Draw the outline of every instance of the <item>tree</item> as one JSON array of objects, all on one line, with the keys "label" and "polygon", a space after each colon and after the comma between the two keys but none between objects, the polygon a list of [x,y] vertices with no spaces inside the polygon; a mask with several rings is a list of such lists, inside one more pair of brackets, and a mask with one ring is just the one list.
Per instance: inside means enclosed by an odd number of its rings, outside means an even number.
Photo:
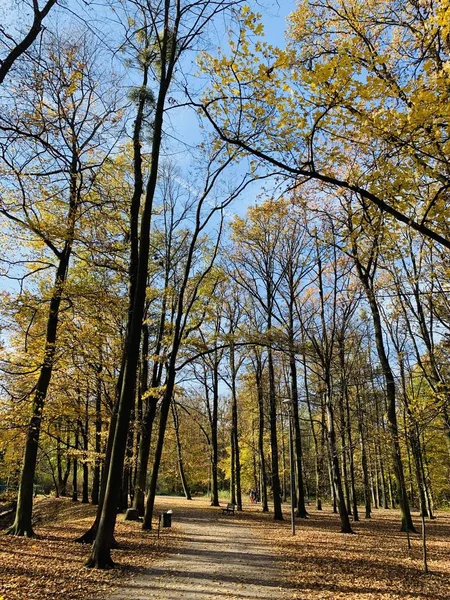
[{"label": "tree", "polygon": [[450,249],[448,225],[443,212],[448,190],[448,141],[445,133],[447,118],[448,74],[444,67],[447,49],[445,17],[447,9],[438,4],[424,5],[410,0],[399,7],[391,0],[365,2],[349,0],[336,2],[304,0],[291,17],[291,43],[285,51],[258,40],[264,30],[257,16],[246,7],[241,11],[236,32],[232,32],[228,49],[216,55],[203,55],[201,66],[214,79],[202,103],[196,103],[219,139],[244,151],[258,165],[288,178],[290,186],[313,180],[357,195],[394,219]]},{"label": "tree", "polygon": [[[364,289],[369,305],[373,321],[377,352],[385,382],[386,389],[388,421],[391,437],[393,463],[398,486],[399,499],[402,515],[402,530],[415,531],[411,516],[406,490],[404,474],[402,462],[396,411],[396,386],[393,372],[389,360],[384,339],[380,309],[376,295],[375,280],[383,231],[383,215],[377,214],[373,217],[366,211],[362,211],[362,222],[355,222],[356,215],[348,205],[348,227],[351,238],[351,251],[357,272]],[[364,233],[371,232],[373,236],[370,239],[366,247],[358,234]]]},{"label": "tree", "polygon": [[282,274],[277,270],[276,257],[281,228],[277,226],[279,222],[278,205],[273,201],[267,201],[260,206],[256,206],[248,210],[248,223],[237,217],[233,223],[233,240],[235,244],[233,255],[233,261],[235,265],[235,279],[253,298],[264,316],[265,324],[264,334],[266,346],[269,387],[270,439],[272,467],[272,489],[274,505],[274,519],[283,520],[281,505],[281,488],[279,476],[279,467],[277,425],[277,405],[273,351],[271,340],[273,333],[274,314],[276,306],[276,298],[282,279]]},{"label": "tree", "polygon": [[0,40],[1,48],[6,50],[6,56],[0,60],[0,86],[14,64],[32,45],[36,40],[43,29],[43,22],[46,17],[52,8],[57,4],[57,0],[47,0],[40,9],[38,0],[32,0],[32,3],[24,2],[25,5],[30,5],[32,10],[33,20],[27,32],[22,39],[17,40],[8,32],[4,28],[0,26],[0,32],[2,36]]},{"label": "tree", "polygon": [[[32,77],[27,69],[23,71],[22,88],[29,93],[14,99],[13,109],[5,111],[0,122],[0,129],[10,145],[13,140],[24,148],[19,156],[11,149],[2,155],[22,198],[20,209],[7,190],[1,213],[33,236],[44,247],[52,251],[55,271],[53,287],[48,292],[48,314],[42,360],[38,379],[31,393],[33,397],[15,520],[8,533],[33,536],[31,521],[34,477],[43,410],[56,356],[58,324],[80,208],[87,200],[92,183],[92,178],[105,159],[109,150],[104,141],[117,125],[117,99],[103,92],[95,63],[95,48],[82,33],[75,41],[63,41],[55,37],[46,45],[43,53],[36,58],[38,64],[30,66]],[[53,196],[56,190],[62,201],[52,216],[44,202]],[[94,148],[100,153],[93,161],[91,157]],[[41,198],[42,186],[47,186],[44,199]]]}]

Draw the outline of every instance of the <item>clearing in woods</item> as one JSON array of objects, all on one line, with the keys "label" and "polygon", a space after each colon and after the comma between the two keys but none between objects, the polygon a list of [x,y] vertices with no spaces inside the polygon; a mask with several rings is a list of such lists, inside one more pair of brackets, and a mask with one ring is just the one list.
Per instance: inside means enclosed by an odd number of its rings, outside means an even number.
[{"label": "clearing in woods", "polygon": [[[127,522],[119,515],[116,533],[121,548],[112,552],[119,568],[107,571],[90,570],[83,567],[91,548],[73,542],[91,523],[96,508],[91,505],[74,504],[68,499],[39,499],[36,506],[36,530],[40,537],[31,539],[0,536],[0,596],[7,600],[221,600],[450,600],[450,519],[449,514],[441,511],[435,521],[427,523],[430,574],[422,573],[420,536],[412,535],[412,549],[408,550],[405,534],[399,532],[399,511],[373,510],[373,519],[352,524],[357,535],[339,534],[339,518],[327,506],[321,513],[311,507],[309,520],[297,520],[297,536],[291,537],[288,506],[284,504],[285,522],[274,522],[271,514],[262,514],[260,505],[245,504],[244,512],[224,516],[220,508],[210,508],[208,500],[196,498],[192,501],[171,497],[157,497],[156,514],[171,507],[173,511],[173,528],[162,530],[158,541],[157,530],[143,532],[138,522]],[[415,512],[414,517],[417,526],[421,522]]]},{"label": "clearing in woods", "polygon": [[296,597],[295,590],[289,583],[283,568],[281,557],[274,554],[271,544],[261,535],[262,531],[255,527],[247,512],[224,515],[221,509],[206,507],[204,500],[183,501],[166,499],[163,503],[174,510],[174,527],[178,539],[172,541],[172,550],[163,559],[156,562],[147,573],[139,575],[132,583],[118,590],[110,600],[201,600],[224,600],[253,599],[264,600],[291,599]]},{"label": "clearing in woods", "polygon": [[[159,510],[174,509],[171,549],[148,570],[119,588],[110,600],[273,600],[348,600],[397,599],[450,600],[450,520],[448,514],[442,512],[437,520],[427,523],[430,574],[422,573],[420,535],[411,535],[412,549],[408,551],[406,536],[399,531],[399,511],[374,509],[372,519],[353,523],[356,535],[339,534],[339,518],[327,507],[321,512],[312,509],[308,521],[297,520],[297,535],[292,538],[287,504],[284,523],[274,522],[271,514],[262,515],[259,505],[246,504],[244,512],[225,516],[220,509],[210,508],[204,500],[187,501],[183,499],[159,498]],[[419,516],[415,514],[415,522],[419,524]]]}]

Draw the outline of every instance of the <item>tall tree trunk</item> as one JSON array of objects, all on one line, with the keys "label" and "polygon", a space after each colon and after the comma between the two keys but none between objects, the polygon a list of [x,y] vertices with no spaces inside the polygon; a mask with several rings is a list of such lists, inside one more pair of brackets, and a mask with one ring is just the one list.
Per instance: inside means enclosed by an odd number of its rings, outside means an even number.
[{"label": "tall tree trunk", "polygon": [[133,449],[134,445],[135,415],[135,407],[133,406],[130,416],[130,420],[126,444],[126,448],[125,459],[123,468],[122,485],[118,507],[120,512],[126,511],[129,505],[129,500],[133,491],[132,480]]},{"label": "tall tree trunk", "polygon": [[336,490],[337,502],[341,523],[341,533],[353,533],[350,523],[343,490],[342,485],[337,448],[332,399],[331,388],[329,384],[327,387],[325,402],[326,406],[328,435],[331,457],[332,479],[333,479],[334,489]]},{"label": "tall tree trunk", "polygon": [[[287,501],[289,487],[288,478],[288,470],[286,464],[286,457],[285,434],[285,429],[283,412],[281,411],[280,415],[281,435],[281,457],[282,465],[281,463],[282,475],[282,495],[283,503],[286,503]],[[296,491],[292,489],[293,497],[292,499],[295,507],[296,495]],[[288,437],[288,446],[289,448],[290,441]],[[288,434],[291,435],[291,433],[288,429]]]},{"label": "tall tree trunk", "polygon": [[316,510],[322,510],[321,487],[323,467],[324,428],[321,426],[320,432],[322,443],[320,451],[312,412],[307,374],[306,357],[303,353],[303,373],[306,403],[307,405],[312,436],[314,445],[315,475],[315,486]]},{"label": "tall tree trunk", "polygon": [[423,438],[423,431],[422,433],[422,451],[420,455],[420,458],[422,465],[423,478],[426,498],[429,516],[430,519],[434,519],[434,505],[428,468],[428,463],[425,442]]},{"label": "tall tree trunk", "polygon": [[88,440],[83,431],[83,462],[82,469],[83,473],[82,488],[82,503],[85,504],[89,503],[89,468],[86,457],[87,457],[88,445]]},{"label": "tall tree trunk", "polygon": [[96,372],[96,393],[95,416],[95,458],[91,497],[93,505],[98,505],[99,501],[100,475],[100,471],[101,459],[100,461],[101,447],[102,421],[102,383],[101,379],[102,363],[101,360]]},{"label": "tall tree trunk", "polygon": [[421,516],[427,517],[429,516],[425,492],[425,487],[421,457],[420,439],[417,433],[417,426],[415,423],[411,423],[409,429],[409,438],[411,446],[412,455],[413,455],[417,483],[419,495],[419,507]]},{"label": "tall tree trunk", "polygon": [[[118,403],[118,407],[110,460],[106,478],[106,488],[97,533],[90,557],[87,563],[88,567],[106,568],[114,565],[110,551],[113,542],[120,488],[120,481],[124,462],[129,421],[135,398],[136,376],[140,352],[141,331],[144,318],[150,244],[150,229],[154,198],[158,174],[158,168],[161,143],[165,100],[172,74],[174,64],[173,59],[175,48],[169,49],[168,38],[172,39],[173,31],[169,33],[168,16],[166,11],[162,48],[162,68],[154,120],[150,171],[141,219],[138,251],[130,261],[130,280],[134,289],[130,291],[129,322],[124,350],[123,377]],[[136,199],[136,186],[132,201],[139,207],[140,196]],[[133,227],[133,237],[137,238],[137,227]],[[138,215],[134,209],[132,212],[137,224]],[[134,143],[140,148],[140,136]],[[170,52],[172,56],[171,60],[165,52]],[[166,71],[166,59],[169,63]]]},{"label": "tall tree trunk", "polygon": [[[59,424],[57,443],[57,470],[58,480],[57,484],[58,488],[58,492],[60,496],[67,496],[67,482],[70,474],[71,468],[71,459],[66,456],[65,470],[63,472],[62,461],[62,453],[61,443],[62,441],[60,436],[61,434],[61,429]],[[66,450],[70,447],[70,433],[67,433]]]},{"label": "tall tree trunk", "polygon": [[261,498],[262,508],[263,512],[268,512],[267,479],[264,450],[264,394],[262,377],[263,375],[263,370],[261,357],[257,350],[255,352],[255,358],[256,364],[255,375],[257,392],[258,406],[258,447],[260,464]]},{"label": "tall tree trunk", "polygon": [[79,426],[78,421],[76,425],[75,435],[74,448],[75,452],[75,456],[73,462],[73,468],[72,489],[72,501],[74,502],[78,501],[78,462],[77,455],[79,444]]},{"label": "tall tree trunk", "polygon": [[79,203],[77,184],[77,176],[78,158],[74,150],[72,158],[70,192],[70,202],[66,227],[64,248],[58,255],[58,264],[47,318],[44,356],[39,376],[34,393],[31,410],[31,418],[28,425],[23,463],[19,485],[15,520],[6,533],[14,535],[32,537],[34,533],[32,525],[33,491],[43,410],[51,379],[56,352],[56,345],[60,306],[67,277],[75,230],[75,221]]},{"label": "tall tree trunk", "polygon": [[358,428],[360,440],[361,456],[361,462],[363,474],[364,497],[365,501],[365,518],[367,519],[371,518],[370,486],[367,459],[366,441],[365,437],[363,412],[358,388],[357,387],[356,396],[358,419]]},{"label": "tall tree trunk", "polygon": [[[396,411],[396,389],[395,380],[391,368],[385,346],[380,312],[374,289],[374,279],[376,270],[379,247],[379,235],[374,235],[369,257],[365,266],[361,262],[356,237],[352,241],[352,249],[353,257],[358,276],[364,288],[371,312],[375,336],[376,346],[378,357],[384,377],[386,391],[388,427],[391,440],[391,449],[394,471],[397,483],[402,520],[401,531],[415,531],[408,501],[403,468]],[[348,223],[350,231],[353,231],[353,225],[350,214]]]},{"label": "tall tree trunk", "polygon": [[296,460],[297,490],[297,501],[296,516],[302,518],[307,518],[308,514],[306,508],[303,475],[303,468],[302,443],[299,413],[299,405],[298,382],[295,356],[294,352],[290,352],[290,366],[292,414],[294,441],[295,456]]},{"label": "tall tree trunk", "polygon": [[234,437],[232,429],[230,432],[230,503],[236,506],[236,477],[235,456],[235,452]]},{"label": "tall tree trunk", "polygon": [[[383,460],[382,451],[382,446],[380,441],[380,437],[378,434],[375,439],[376,451],[376,457],[378,461],[378,466],[380,474],[381,494],[380,507],[382,506],[386,509],[388,508],[386,488],[386,483]],[[375,393],[375,407],[377,427],[378,431],[380,428],[380,421],[381,423],[381,427],[384,433],[384,430],[382,416],[380,420],[379,408],[379,404],[377,395]]]},{"label": "tall tree trunk", "polygon": [[415,528],[412,521],[407,495],[402,462],[396,411],[396,391],[394,378],[385,349],[380,315],[375,297],[370,287],[366,284],[366,289],[373,319],[377,351],[381,366],[384,374],[388,407],[387,416],[392,445],[392,456],[395,475],[397,482],[400,507],[402,518],[401,531],[407,531],[416,532]]},{"label": "tall tree trunk", "polygon": [[185,472],[182,454],[182,446],[180,437],[179,426],[179,419],[175,401],[171,403],[172,413],[175,435],[176,446],[178,466],[180,477],[182,484],[184,494],[187,500],[192,500],[190,489],[188,484]]},{"label": "tall tree trunk", "polygon": [[217,353],[215,353],[212,377],[213,377],[212,406],[210,422],[211,434],[211,506],[219,506],[218,477],[218,463],[219,459],[218,438],[218,414],[219,392],[219,364],[217,358]]},{"label": "tall tree trunk", "polygon": [[89,387],[87,393],[85,404],[85,417],[83,427],[81,428],[83,443],[83,464],[82,497],[82,503],[89,503],[89,479],[88,452],[89,447],[88,443],[89,412]]},{"label": "tall tree trunk", "polygon": [[289,359],[290,381],[291,411],[292,416],[297,479],[296,486],[297,490],[296,505],[296,516],[300,518],[307,518],[308,514],[306,510],[303,476],[303,469],[302,440],[299,416],[299,405],[298,378],[296,360],[294,348],[294,313],[296,298],[296,292],[295,275],[292,260],[290,260],[288,266],[288,284],[289,290],[288,313],[288,327]]},{"label": "tall tree trunk", "polygon": [[[267,352],[267,357],[269,380],[269,399],[270,431],[271,453],[272,488],[274,507],[274,520],[283,520],[281,501],[281,489],[279,475],[278,441],[277,438],[277,409],[276,402],[275,379],[273,360],[272,350],[269,345]],[[268,328],[271,329],[271,322],[269,318]]]},{"label": "tall tree trunk", "polygon": [[[135,492],[133,507],[137,509],[140,516],[144,516],[145,510],[145,502],[144,497],[147,481],[147,474],[153,424],[156,416],[157,406],[157,397],[150,396],[147,401],[140,433],[140,442],[136,481]],[[142,325],[142,333],[141,374],[140,391],[142,398],[148,390],[148,364],[149,342],[149,331],[147,323]],[[168,272],[166,271],[165,277],[163,299],[156,343],[154,355],[159,357],[162,349],[162,344],[166,323],[167,299],[166,291],[168,283]],[[151,384],[153,390],[161,385],[162,373],[162,366],[159,360],[156,360],[153,365]]]},{"label": "tall tree trunk", "polygon": [[357,501],[356,488],[355,477],[354,456],[354,452],[351,427],[350,406],[348,390],[347,386],[345,386],[344,394],[345,398],[347,419],[347,434],[348,440],[349,458],[350,478],[351,488],[353,507],[353,517],[354,521],[359,521],[358,505]]},{"label": "tall tree trunk", "polygon": [[343,482],[343,486],[346,505],[348,515],[351,515],[351,502],[349,481],[347,465],[347,454],[346,433],[347,427],[344,408],[344,391],[342,388],[338,394],[339,402],[340,435],[341,447],[341,455]]},{"label": "tall tree trunk", "polygon": [[234,449],[235,479],[236,487],[236,503],[238,511],[242,511],[241,473],[241,468],[239,444],[238,423],[238,412],[236,386],[237,371],[235,361],[235,348],[233,343],[230,343],[230,349],[229,347],[230,357],[231,387],[232,411],[232,432],[231,436]]}]

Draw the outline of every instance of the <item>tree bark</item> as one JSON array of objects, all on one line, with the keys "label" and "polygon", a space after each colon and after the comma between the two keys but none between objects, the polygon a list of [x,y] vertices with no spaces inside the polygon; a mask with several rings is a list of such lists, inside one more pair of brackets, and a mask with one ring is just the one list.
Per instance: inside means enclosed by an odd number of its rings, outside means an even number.
[{"label": "tree bark", "polygon": [[[161,76],[154,121],[150,172],[141,220],[136,275],[131,277],[136,291],[130,295],[129,324],[124,352],[124,360],[123,379],[118,402],[118,409],[109,467],[105,477],[107,477],[105,495],[97,533],[90,557],[86,565],[87,567],[107,568],[114,565],[110,553],[113,539],[120,489],[120,482],[125,455],[127,436],[131,412],[135,398],[136,376],[140,350],[141,332],[144,316],[145,300],[150,243],[150,226],[157,179],[165,100],[173,68],[173,60],[170,73],[162,72]],[[167,13],[163,37],[161,63],[165,71],[170,36]],[[172,53],[176,52],[174,47]]]},{"label": "tree bark", "polygon": [[180,437],[179,426],[179,421],[178,414],[175,402],[172,402],[172,413],[175,435],[176,446],[178,465],[180,477],[182,484],[184,495],[187,500],[192,500],[190,489],[188,484],[185,472],[182,454],[182,446]]},{"label": "tree bark", "polygon": [[365,502],[365,519],[371,518],[370,484],[367,460],[366,442],[365,438],[363,413],[360,396],[359,389],[357,386],[356,397],[358,416],[358,428],[360,441],[361,455],[361,463],[363,475],[364,496]]},{"label": "tree bark", "polygon": [[[72,490],[72,501],[77,503],[78,499],[78,463],[77,454],[75,456],[73,462],[73,467]],[[78,421],[76,425],[74,446],[75,452],[77,453],[78,449],[79,445],[79,426]]]},{"label": "tree bark", "polygon": [[261,494],[262,512],[268,512],[267,479],[264,450],[264,394],[262,378],[263,372],[261,357],[257,350],[255,352],[255,359],[256,363],[255,374],[257,392],[258,406],[258,446],[260,465],[260,469],[261,475],[260,479],[261,485]]},{"label": "tree bark", "polygon": [[231,387],[232,413],[232,425],[231,442],[234,449],[235,480],[236,488],[236,496],[235,501],[238,511],[242,511],[241,472],[240,474],[241,469],[239,445],[238,422],[238,409],[237,404],[236,381],[237,371],[235,363],[235,348],[233,343],[230,343],[230,349],[229,347],[230,357]]},{"label": "tree bark", "polygon": [[[277,438],[277,409],[276,402],[275,379],[273,360],[272,350],[269,345],[267,352],[267,358],[269,381],[269,407],[270,429],[271,455],[271,467],[272,472],[271,476],[274,507],[274,520],[283,520],[281,501],[281,489],[279,475],[278,441]],[[271,329],[271,322],[269,318],[268,328]]]},{"label": "tree bark", "polygon": [[52,374],[56,350],[57,331],[59,322],[59,314],[63,291],[67,277],[74,236],[75,219],[78,206],[77,199],[76,170],[72,175],[70,202],[66,232],[66,241],[63,250],[60,254],[47,320],[44,358],[35,390],[32,403],[31,418],[28,425],[23,464],[19,486],[16,513],[13,525],[7,530],[7,534],[32,537],[34,533],[32,526],[33,489],[43,410]]},{"label": "tree bark", "polygon": [[47,0],[42,9],[40,10],[37,3],[33,3],[33,22],[28,32],[22,40],[17,44],[14,47],[1,62],[0,67],[0,85],[2,84],[6,76],[12,67],[15,61],[30,48],[43,28],[42,22],[51,9],[57,2],[57,0]]},{"label": "tree bark", "polygon": [[402,462],[398,428],[396,410],[396,396],[395,381],[384,346],[383,334],[381,324],[381,319],[377,303],[374,294],[366,281],[365,286],[372,315],[374,326],[376,345],[380,362],[385,378],[388,409],[387,413],[389,429],[391,435],[392,447],[392,454],[395,476],[397,481],[400,507],[402,518],[401,531],[407,531],[416,532],[411,516],[406,489]]},{"label": "tree bark", "polygon": [[101,404],[102,400],[102,393],[101,386],[102,384],[100,376],[102,369],[101,361],[96,371],[96,389],[95,422],[95,442],[94,446],[95,450],[95,460],[91,496],[93,505],[98,505],[99,501],[100,475],[100,467],[101,463],[100,459],[101,447],[102,419],[102,408]]},{"label": "tree bark", "polygon": [[343,491],[339,467],[339,462],[336,442],[336,438],[332,400],[331,390],[329,386],[327,387],[325,402],[327,415],[327,426],[331,457],[332,478],[337,498],[336,497],[341,523],[341,533],[353,533],[350,523]]}]

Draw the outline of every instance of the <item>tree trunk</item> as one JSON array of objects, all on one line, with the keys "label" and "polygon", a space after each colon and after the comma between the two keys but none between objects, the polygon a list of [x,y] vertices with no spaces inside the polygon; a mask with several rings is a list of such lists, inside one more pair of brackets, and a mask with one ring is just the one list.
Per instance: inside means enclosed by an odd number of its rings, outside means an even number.
[{"label": "tree trunk", "polygon": [[[161,75],[158,97],[155,110],[150,171],[140,226],[139,247],[137,255],[130,262],[130,278],[135,290],[130,292],[129,320],[124,351],[123,379],[119,396],[117,416],[108,471],[105,475],[107,479],[104,499],[97,533],[90,557],[87,563],[88,567],[106,568],[114,565],[111,554],[120,490],[120,483],[125,455],[127,436],[131,412],[135,398],[136,376],[140,351],[141,331],[144,318],[145,299],[147,283],[150,242],[150,227],[158,173],[159,156],[162,136],[162,129],[165,99],[167,93],[172,71],[165,73],[168,44],[169,30],[167,24],[164,30],[162,59],[163,71]],[[138,214],[132,211],[137,223]],[[133,237],[137,237],[137,230],[133,230]],[[169,69],[173,69],[173,62],[171,62]],[[140,147],[139,138],[135,144]],[[136,269],[136,274],[132,275],[132,270]],[[176,49],[172,48],[172,56]],[[133,199],[137,201],[135,192]]]},{"label": "tree trunk", "polygon": [[350,523],[343,491],[341,477],[339,467],[339,462],[336,442],[336,438],[331,391],[330,386],[327,387],[325,402],[326,406],[328,435],[331,457],[332,477],[335,491],[336,489],[337,502],[341,523],[341,533],[353,533]]},{"label": "tree trunk", "polygon": [[31,418],[28,425],[23,463],[19,485],[15,521],[6,533],[13,535],[32,537],[34,533],[32,525],[33,490],[42,417],[45,401],[50,383],[55,358],[57,333],[61,300],[67,276],[74,235],[75,219],[78,206],[76,195],[76,175],[72,175],[71,184],[71,195],[64,249],[60,254],[47,320],[44,358],[34,393],[31,412]]},{"label": "tree trunk", "polygon": [[[376,456],[378,460],[378,465],[380,474],[381,492],[381,496],[380,507],[383,506],[385,510],[388,508],[386,488],[386,484],[384,468],[382,452],[382,446],[380,442],[380,437],[381,436],[377,435],[375,440],[376,450]],[[381,421],[381,427],[384,433],[383,421],[381,417],[380,421],[379,406],[378,397],[375,394],[375,409],[376,413],[377,429],[381,428],[380,427],[380,423]]]},{"label": "tree trunk", "polygon": [[315,486],[316,510],[322,510],[321,490],[321,486],[323,467],[324,427],[321,427],[321,439],[322,443],[320,451],[312,412],[307,375],[306,356],[303,354],[303,371],[305,394],[308,411],[311,430],[314,446],[315,474]]},{"label": "tree trunk", "polygon": [[407,531],[416,532],[411,516],[406,489],[402,462],[396,411],[396,395],[395,382],[385,350],[380,316],[377,303],[373,293],[367,285],[366,289],[373,319],[377,351],[380,362],[385,378],[388,409],[387,413],[389,429],[391,436],[393,465],[398,488],[399,500],[402,517],[401,531]]},{"label": "tree trunk", "polygon": [[424,477],[421,459],[421,455],[420,440],[417,431],[417,426],[415,423],[411,423],[409,429],[409,438],[411,446],[412,455],[413,455],[417,483],[419,494],[419,502],[420,514],[425,517],[429,517],[425,492],[425,488]]},{"label": "tree trunk", "polygon": [[258,403],[258,446],[260,465],[261,498],[262,508],[262,512],[268,512],[267,479],[264,450],[264,394],[262,378],[263,370],[261,358],[257,351],[255,351],[256,366],[255,373],[257,393]]},{"label": "tree trunk", "polygon": [[[277,438],[277,408],[276,403],[275,380],[274,367],[273,362],[272,349],[268,346],[268,363],[269,385],[270,436],[271,446],[272,478],[272,488],[274,507],[274,520],[283,520],[281,501],[281,491],[279,475],[278,443]],[[269,320],[268,327],[270,331],[271,326],[271,322]]]},{"label": "tree trunk", "polygon": [[238,424],[238,409],[237,404],[236,381],[237,371],[235,363],[235,351],[234,344],[231,342],[229,351],[230,353],[231,388],[232,404],[232,444],[234,448],[235,470],[236,496],[237,511],[242,511],[241,472],[240,474],[241,469],[239,443]]},{"label": "tree trunk", "polygon": [[211,506],[219,506],[218,479],[218,463],[219,459],[218,442],[218,421],[219,385],[219,378],[217,357],[215,357],[213,368],[213,386],[212,409],[210,422],[211,432]]},{"label": "tree trunk", "polygon": [[182,448],[179,429],[179,420],[178,413],[175,402],[172,402],[172,413],[175,435],[177,458],[180,477],[182,484],[184,495],[187,500],[192,500],[190,489],[186,477],[182,455]]},{"label": "tree trunk", "polygon": [[88,447],[89,417],[89,390],[88,388],[85,404],[85,418],[83,426],[81,429],[83,442],[83,469],[82,492],[82,503],[89,503],[89,468],[87,460],[88,458],[88,453],[89,445]]},{"label": "tree trunk", "polygon": [[347,434],[348,440],[349,458],[350,478],[353,508],[353,517],[354,521],[359,521],[358,505],[357,501],[356,488],[355,478],[354,455],[354,451],[351,426],[350,407],[349,397],[347,385],[345,385],[344,392],[345,402],[346,406],[347,424]]},{"label": "tree trunk", "polygon": [[[156,415],[158,397],[149,396],[147,402],[140,433],[140,442],[136,481],[135,492],[133,507],[137,509],[140,517],[144,516],[145,512],[145,500],[144,496],[147,483],[147,474],[153,425]],[[140,387],[140,392],[142,397],[148,392],[148,364],[149,342],[149,330],[147,324],[143,324],[142,329],[141,378]],[[155,352],[155,356],[159,356],[162,348],[162,341],[165,329],[167,296],[165,291],[164,291]],[[151,384],[153,390],[161,385],[162,369],[159,361],[155,361],[153,365]],[[167,287],[167,275],[166,273],[165,288]]]},{"label": "tree trunk", "polygon": [[236,479],[235,472],[236,474],[235,463],[235,449],[233,432],[231,429],[230,434],[230,503],[234,505],[236,504]]},{"label": "tree trunk", "polygon": [[290,354],[290,366],[292,414],[294,439],[294,445],[296,462],[297,488],[297,501],[296,516],[300,518],[307,518],[308,514],[306,510],[303,475],[303,467],[302,444],[299,414],[299,403],[298,384],[296,363],[295,359],[295,355],[292,351]]},{"label": "tree trunk", "polygon": [[[282,473],[282,500],[285,504],[287,501],[289,487],[288,480],[288,470],[286,464],[285,434],[284,420],[284,416],[282,410],[280,414],[281,436],[281,457],[282,465],[281,463]],[[293,499],[295,504],[296,493],[293,489]],[[288,446],[290,442],[288,437]]]},{"label": "tree trunk", "polygon": [[91,497],[93,505],[98,505],[99,501],[100,475],[100,468],[101,462],[100,458],[101,448],[102,418],[101,404],[102,398],[102,392],[101,388],[102,382],[100,376],[102,369],[101,361],[97,370],[96,379],[96,384],[95,427],[95,458]]},{"label": "tree trunk", "polygon": [[365,518],[367,519],[371,518],[370,486],[367,462],[367,455],[364,428],[364,421],[362,408],[359,394],[359,390],[357,387],[356,397],[358,416],[358,428],[360,440],[361,456],[361,463],[363,475],[364,496],[365,502]]},{"label": "tree trunk", "polygon": [[[78,501],[78,463],[77,454],[76,453],[73,461],[73,468],[72,491],[72,501],[74,502]],[[79,444],[79,426],[77,421],[75,433],[75,439],[74,444],[75,454],[78,450]]]},{"label": "tree trunk", "polygon": [[[64,473],[62,466],[62,453],[60,433],[61,433],[60,427],[57,439],[57,470],[58,480],[57,484],[59,496],[67,496],[67,482],[70,474],[71,468],[71,461],[69,457],[66,457],[66,463]],[[67,435],[66,449],[70,448],[70,432]]]}]

